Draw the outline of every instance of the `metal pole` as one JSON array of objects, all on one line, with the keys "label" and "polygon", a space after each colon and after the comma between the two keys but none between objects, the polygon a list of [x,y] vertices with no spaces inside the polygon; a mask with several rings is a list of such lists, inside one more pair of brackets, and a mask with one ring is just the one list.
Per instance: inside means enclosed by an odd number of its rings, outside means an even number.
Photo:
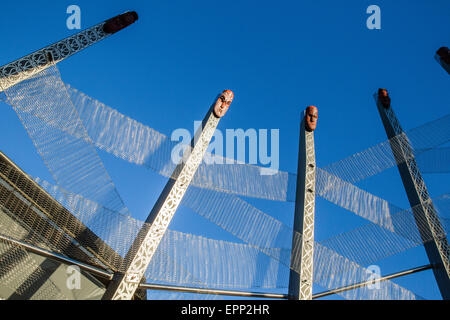
[{"label": "metal pole", "polygon": [[108,280],[112,280],[113,274],[106,271],[84,263],[78,261],[67,257],[60,254],[43,249],[29,244],[0,234],[0,241],[4,241],[23,248],[29,251],[42,256],[64,263],[71,265],[76,265],[81,269],[86,271],[92,274],[103,278]]},{"label": "metal pole", "polygon": [[153,208],[125,258],[126,263],[125,272],[119,272],[115,275],[114,279],[105,292],[103,299],[124,300],[130,300],[134,295],[154,254],[188,187],[199,165],[208,146],[221,117],[225,114],[233,99],[233,93],[229,90],[225,90],[219,97],[207,113],[191,144],[193,148],[185,151],[182,162],[178,164]]},{"label": "metal pole", "polygon": [[46,47],[15,61],[0,67],[0,92],[9,88],[31,77],[53,65],[94,44],[104,39],[110,35],[126,27],[135,22],[138,18],[137,14],[133,11],[124,13],[71,36]]},{"label": "metal pole", "polygon": [[404,132],[390,104],[390,98],[386,89],[379,89],[378,94],[375,94],[375,98],[380,115],[388,137],[390,141],[392,151],[394,155],[397,165],[410,205],[413,210],[413,214],[430,263],[434,266],[433,271],[442,297],[446,300],[450,299],[450,248],[446,236],[446,232],[442,226],[416,162],[413,151],[408,138]]},{"label": "metal pole", "polygon": [[[256,292],[247,292],[231,290],[208,289],[177,286],[162,285],[146,283],[139,286],[140,289],[152,290],[171,291],[188,293],[221,295],[236,296],[259,298],[285,299],[289,299],[289,295],[285,294],[266,293]],[[347,286],[312,295],[312,299],[318,299],[327,296],[359,288],[373,284],[376,281],[381,282],[416,273],[432,269],[432,265],[427,265],[418,267],[383,276],[377,279]]]},{"label": "metal pole", "polygon": [[315,188],[315,173],[316,169],[314,141],[314,132],[317,122],[317,108],[310,106],[306,110],[301,122],[300,131],[300,135],[296,197],[291,259],[291,266],[289,282],[289,298],[295,300],[312,300],[313,271],[314,235]]},{"label": "metal pole", "polygon": [[258,298],[286,299],[289,297],[285,294],[266,293],[258,292],[247,292],[232,290],[208,289],[177,286],[160,285],[154,284],[146,283],[139,286],[140,289],[152,290],[171,291],[189,293],[204,294],[221,295],[236,296]]},{"label": "metal pole", "polygon": [[403,276],[416,273],[427,270],[432,269],[433,265],[428,265],[419,267],[399,272],[384,276],[374,280],[359,283],[339,288],[324,292],[313,295],[313,299],[316,299],[335,294],[350,290],[355,289],[369,285],[374,284],[374,281],[380,282],[381,281],[385,281],[389,280]]}]

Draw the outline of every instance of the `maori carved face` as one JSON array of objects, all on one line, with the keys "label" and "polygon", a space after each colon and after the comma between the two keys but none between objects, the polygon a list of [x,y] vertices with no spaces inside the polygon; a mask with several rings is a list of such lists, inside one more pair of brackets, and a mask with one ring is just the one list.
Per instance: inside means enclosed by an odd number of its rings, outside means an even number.
[{"label": "maori carved face", "polygon": [[107,33],[115,33],[134,23],[134,22],[138,20],[138,16],[136,12],[132,11],[133,12],[127,12],[110,19],[105,23],[103,27],[103,31]]},{"label": "maori carved face", "polygon": [[230,90],[224,90],[216,102],[213,111],[214,111],[214,115],[219,118],[223,117],[226,113],[234,97],[234,93]]},{"label": "maori carved face", "polygon": [[310,132],[314,131],[316,129],[318,117],[318,109],[314,106],[309,106],[306,108],[305,115],[305,122],[306,130]]},{"label": "maori carved face", "polygon": [[388,109],[390,106],[391,100],[388,93],[386,89],[382,88],[381,87],[378,91],[378,99],[383,106],[384,108]]}]

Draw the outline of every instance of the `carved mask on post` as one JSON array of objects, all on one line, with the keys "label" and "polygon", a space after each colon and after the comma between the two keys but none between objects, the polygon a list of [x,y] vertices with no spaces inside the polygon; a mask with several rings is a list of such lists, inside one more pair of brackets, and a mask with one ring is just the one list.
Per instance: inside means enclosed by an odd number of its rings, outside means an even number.
[{"label": "carved mask on post", "polygon": [[378,99],[383,106],[384,108],[388,109],[390,106],[391,100],[388,93],[386,89],[382,88],[381,87],[378,91]]},{"label": "carved mask on post", "polygon": [[219,118],[223,117],[226,113],[230,105],[233,100],[234,96],[233,92],[230,90],[224,90],[216,102],[213,111],[214,111],[214,115]]},{"label": "carved mask on post", "polygon": [[103,27],[103,31],[106,33],[111,33],[109,34],[115,33],[119,31],[132,24],[138,20],[138,16],[136,12],[132,11],[133,12],[127,12],[123,14],[117,16],[106,21]]},{"label": "carved mask on post", "polygon": [[318,117],[318,109],[314,106],[308,106],[305,111],[305,122],[306,130],[310,132],[314,131],[316,129]]}]

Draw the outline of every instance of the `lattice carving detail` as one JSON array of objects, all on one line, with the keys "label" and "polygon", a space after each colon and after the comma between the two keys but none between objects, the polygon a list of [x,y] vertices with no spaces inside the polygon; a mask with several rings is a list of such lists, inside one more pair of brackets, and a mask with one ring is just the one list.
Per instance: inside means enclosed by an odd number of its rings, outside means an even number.
[{"label": "lattice carving detail", "polygon": [[305,187],[305,198],[303,223],[302,242],[300,278],[300,300],[312,300],[313,271],[314,241],[315,198],[315,179],[316,169],[315,157],[314,136],[313,132],[305,131],[306,162]]},{"label": "lattice carving detail", "polygon": [[104,32],[103,29],[104,22],[94,26],[37,51],[4,66],[0,67],[0,91],[5,90],[31,77],[44,70],[53,64],[61,61],[97,42],[111,35]]},{"label": "lattice carving detail", "polygon": [[442,261],[447,274],[450,279],[450,249],[444,228],[442,226],[429,194],[414,157],[414,153],[410,143],[391,107],[385,110],[388,119],[393,128],[397,138],[396,141],[397,146],[403,157],[414,182],[414,186],[420,199],[420,206],[414,206],[413,209],[414,213],[418,216],[424,216],[428,226],[427,230],[420,230],[420,232],[425,234],[430,239],[434,239]]}]

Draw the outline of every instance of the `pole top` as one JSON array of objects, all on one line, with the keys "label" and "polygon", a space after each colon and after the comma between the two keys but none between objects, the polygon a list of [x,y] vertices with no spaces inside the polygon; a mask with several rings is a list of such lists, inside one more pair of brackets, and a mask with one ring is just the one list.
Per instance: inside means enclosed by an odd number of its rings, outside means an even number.
[{"label": "pole top", "polygon": [[234,98],[234,93],[230,90],[224,90],[219,97],[216,102],[213,110],[216,117],[219,118],[223,117],[226,113]]},{"label": "pole top", "polygon": [[308,132],[312,132],[316,129],[318,117],[318,111],[317,107],[313,106],[308,106],[305,110],[305,125],[306,129]]},{"label": "pole top", "polygon": [[443,61],[448,64],[450,64],[450,49],[447,47],[442,47],[438,49],[436,53],[440,58]]},{"label": "pole top", "polygon": [[378,91],[378,101],[382,104],[385,109],[387,109],[390,107],[391,101],[387,89],[383,88],[379,88]]},{"label": "pole top", "polygon": [[117,32],[127,27],[132,24],[138,20],[138,16],[136,12],[134,11],[129,11],[122,14],[116,16],[106,21],[103,27],[103,32],[112,34]]}]

